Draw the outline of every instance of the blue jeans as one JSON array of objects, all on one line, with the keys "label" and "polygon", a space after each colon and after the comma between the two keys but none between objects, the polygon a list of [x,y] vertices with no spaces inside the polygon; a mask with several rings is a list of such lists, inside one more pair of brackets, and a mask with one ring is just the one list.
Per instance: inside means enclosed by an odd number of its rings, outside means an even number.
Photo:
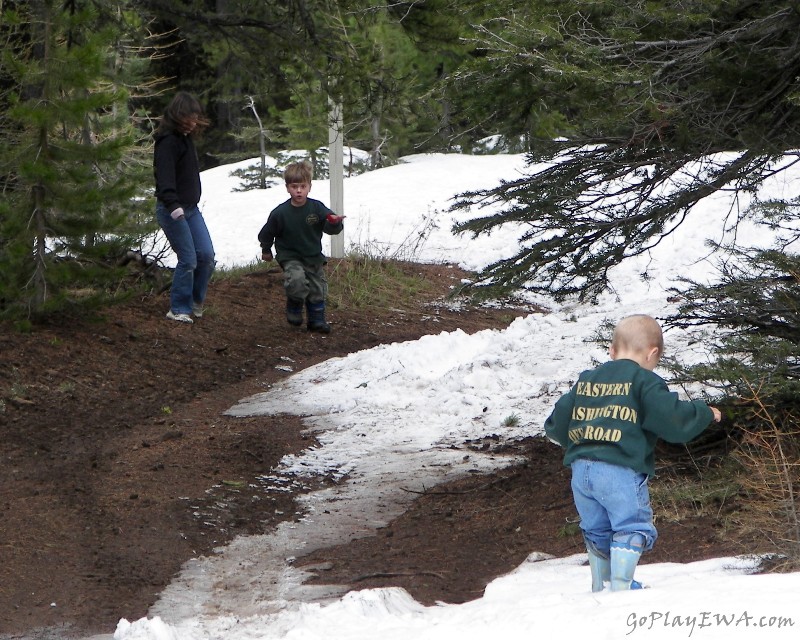
[{"label": "blue jeans", "polygon": [[192,314],[193,303],[202,304],[205,299],[209,282],[215,266],[215,254],[210,236],[201,212],[197,206],[184,208],[184,218],[174,221],[165,206],[158,201],[156,208],[157,220],[177,257],[171,289],[171,309],[173,313]]},{"label": "blue jeans", "polygon": [[625,540],[632,534],[641,534],[646,538],[642,552],[652,548],[658,535],[653,523],[653,513],[650,503],[647,475],[635,471],[629,468],[589,459],[577,459],[571,463],[572,475],[571,483],[575,504],[581,519],[580,527],[583,531],[587,546],[608,559],[612,538]]}]

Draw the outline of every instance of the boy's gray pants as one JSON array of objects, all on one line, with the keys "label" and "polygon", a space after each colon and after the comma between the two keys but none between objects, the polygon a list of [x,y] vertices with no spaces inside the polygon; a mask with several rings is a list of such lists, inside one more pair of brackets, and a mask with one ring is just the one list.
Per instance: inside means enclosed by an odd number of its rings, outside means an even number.
[{"label": "boy's gray pants", "polygon": [[316,266],[307,264],[299,260],[288,260],[281,265],[284,272],[284,287],[288,299],[300,303],[305,302],[311,304],[324,303],[327,297],[328,283],[323,265]]}]

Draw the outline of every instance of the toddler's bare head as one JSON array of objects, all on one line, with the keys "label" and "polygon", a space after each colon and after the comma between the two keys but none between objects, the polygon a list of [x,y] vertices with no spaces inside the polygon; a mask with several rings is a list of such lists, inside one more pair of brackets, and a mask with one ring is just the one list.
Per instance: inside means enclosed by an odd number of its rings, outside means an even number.
[{"label": "toddler's bare head", "polygon": [[616,325],[613,335],[611,347],[612,357],[616,358],[638,356],[631,358],[638,361],[642,359],[648,360],[652,355],[658,361],[663,353],[664,347],[663,336],[661,328],[657,321],[652,317],[645,314],[635,314],[624,318]]}]

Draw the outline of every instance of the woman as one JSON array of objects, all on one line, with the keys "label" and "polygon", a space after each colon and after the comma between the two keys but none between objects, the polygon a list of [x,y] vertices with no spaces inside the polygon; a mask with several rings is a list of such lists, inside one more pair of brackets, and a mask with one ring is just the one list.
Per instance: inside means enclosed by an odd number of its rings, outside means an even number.
[{"label": "woman", "polygon": [[154,164],[156,208],[158,222],[177,257],[171,290],[171,307],[166,316],[173,321],[193,323],[192,315],[201,317],[208,286],[215,264],[214,250],[210,236],[198,204],[201,196],[201,185],[198,159],[192,137],[210,125],[198,100],[188,93],[179,91],[168,105],[155,134]]}]

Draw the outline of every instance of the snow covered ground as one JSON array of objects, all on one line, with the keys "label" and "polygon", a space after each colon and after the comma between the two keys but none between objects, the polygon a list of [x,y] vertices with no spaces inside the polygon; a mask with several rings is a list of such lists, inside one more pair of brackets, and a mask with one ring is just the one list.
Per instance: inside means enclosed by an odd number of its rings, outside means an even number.
[{"label": "snow covered ground", "polygon": [[[642,565],[636,576],[650,588],[636,592],[591,594],[584,554],[563,558],[550,558],[535,552],[517,570],[490,583],[481,599],[459,605],[422,606],[400,589],[387,589],[332,593],[306,587],[291,561],[306,550],[336,542],[355,529],[365,534],[390,519],[401,507],[398,486],[422,488],[473,469],[487,469],[505,462],[471,452],[467,461],[459,448],[465,440],[493,433],[508,438],[537,434],[554,401],[583,369],[607,356],[592,340],[601,326],[636,311],[663,317],[672,310],[667,291],[677,277],[712,278],[714,270],[705,241],[726,238],[725,219],[734,204],[729,195],[720,194],[704,200],[685,225],[650,253],[612,270],[613,290],[593,305],[545,303],[552,313],[519,318],[504,331],[484,331],[471,336],[456,331],[378,347],[327,361],[287,378],[280,386],[237,403],[228,413],[241,416],[285,412],[306,416],[322,446],[285,458],[275,475],[349,474],[342,486],[312,493],[304,499],[305,517],[270,534],[240,538],[214,556],[190,561],[145,619],[118,622],[114,640],[242,640],[472,639],[557,637],[626,638],[795,638],[800,627],[800,574],[752,576],[753,560],[727,557],[698,563]],[[523,156],[422,155],[405,158],[400,165],[345,179],[345,249],[360,248],[372,254],[454,263],[477,270],[516,247],[521,229],[508,228],[474,241],[449,234],[454,215],[446,212],[455,194],[515,177],[525,169]],[[261,253],[255,236],[272,208],[288,196],[281,185],[262,191],[236,192],[229,165],[203,173],[203,208],[221,265],[232,266],[253,263]],[[665,335],[667,352],[689,361],[705,357],[702,344],[692,344],[682,332],[670,331]],[[751,227],[738,233],[750,243],[770,241],[764,230]],[[310,196],[329,202],[328,182],[315,180]],[[783,192],[797,176],[791,175],[768,188]],[[521,418],[517,425],[504,419],[515,414]]]}]

